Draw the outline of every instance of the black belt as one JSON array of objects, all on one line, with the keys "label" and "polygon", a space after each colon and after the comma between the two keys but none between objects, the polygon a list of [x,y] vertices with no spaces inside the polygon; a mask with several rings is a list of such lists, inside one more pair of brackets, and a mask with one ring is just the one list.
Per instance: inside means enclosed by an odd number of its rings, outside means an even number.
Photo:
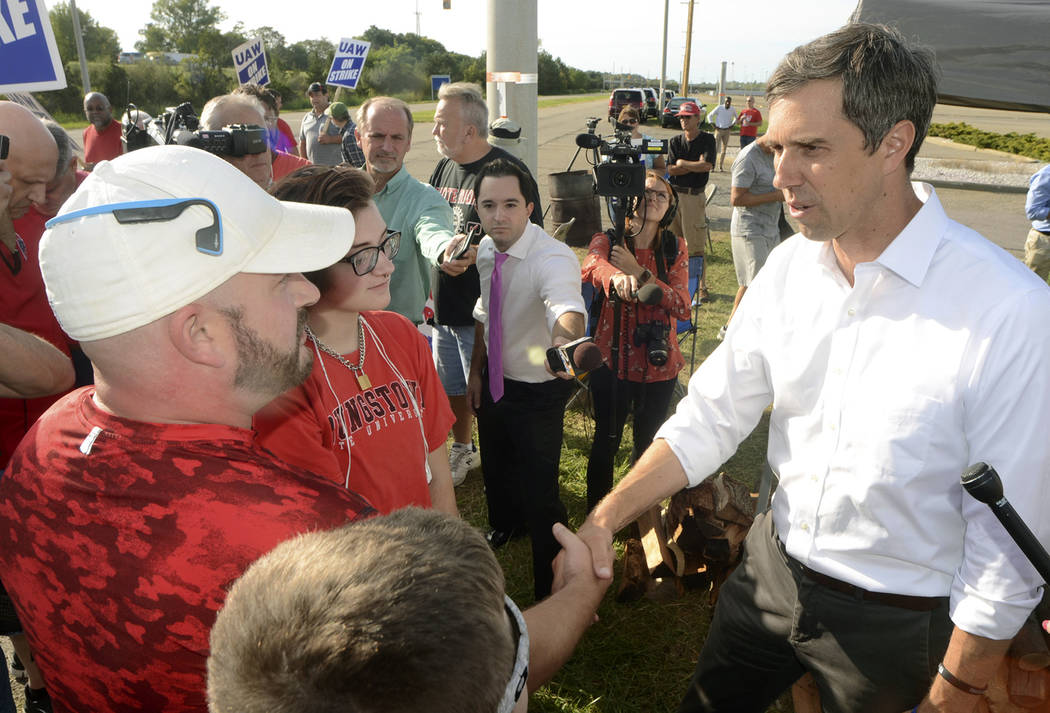
[{"label": "black belt", "polygon": [[1039,230],[1033,227],[1032,229],[1041,234],[1045,236],[1046,236],[1050,237],[1050,232],[1047,232]]},{"label": "black belt", "polygon": [[846,594],[860,600],[876,602],[890,606],[903,609],[922,612],[935,610],[947,601],[948,597],[927,597],[895,594],[880,592],[872,592],[813,570],[799,563],[803,575],[814,582],[834,591]]},{"label": "black belt", "polygon": [[692,195],[696,195],[703,194],[705,190],[705,187],[695,187],[679,186],[675,185],[674,187],[677,192]]}]

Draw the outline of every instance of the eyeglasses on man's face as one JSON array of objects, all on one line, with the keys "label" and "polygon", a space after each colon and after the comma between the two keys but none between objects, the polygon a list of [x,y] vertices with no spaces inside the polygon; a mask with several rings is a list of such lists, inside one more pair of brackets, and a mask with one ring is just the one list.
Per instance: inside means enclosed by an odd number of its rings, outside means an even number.
[{"label": "eyeglasses on man's face", "polygon": [[381,251],[391,262],[398,253],[401,237],[401,231],[386,229],[385,233],[386,237],[379,245],[362,248],[352,253],[339,261],[351,265],[357,276],[365,276],[375,269]]}]

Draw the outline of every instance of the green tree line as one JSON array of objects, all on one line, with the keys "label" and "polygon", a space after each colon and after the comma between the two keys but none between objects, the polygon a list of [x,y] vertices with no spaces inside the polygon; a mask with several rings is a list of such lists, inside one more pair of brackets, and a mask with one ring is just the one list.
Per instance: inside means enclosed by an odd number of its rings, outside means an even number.
[{"label": "green tree line", "polygon": [[[134,48],[140,52],[175,52],[195,55],[175,65],[156,60],[119,64],[120,43],[114,30],[99,24],[88,12],[77,9],[93,90],[106,94],[118,109],[129,102],[154,115],[166,108],[189,100],[198,111],[209,98],[231,91],[238,84],[230,52],[248,39],[262,39],[267,57],[271,88],[281,93],[289,109],[308,106],[304,93],[311,82],[325,80],[335,52],[335,43],[326,37],[290,43],[272,26],[249,28],[238,22],[231,31],[221,32],[217,25],[227,18],[223,11],[204,0],[154,0],[150,21],[140,32],[141,39]],[[449,74],[453,81],[485,82],[486,56],[474,57],[449,51],[438,41],[411,33],[402,34],[371,26],[357,38],[371,43],[365,69],[355,91],[338,89],[337,99],[354,105],[373,95],[393,95],[412,102],[430,97],[430,74]],[[66,117],[82,113],[83,88],[73,29],[71,8],[68,2],[59,2],[48,12],[69,86],[63,90],[41,93],[36,96],[53,115]],[[542,94],[580,93],[602,89],[601,73],[572,68],[543,50],[538,61],[538,91]]]}]

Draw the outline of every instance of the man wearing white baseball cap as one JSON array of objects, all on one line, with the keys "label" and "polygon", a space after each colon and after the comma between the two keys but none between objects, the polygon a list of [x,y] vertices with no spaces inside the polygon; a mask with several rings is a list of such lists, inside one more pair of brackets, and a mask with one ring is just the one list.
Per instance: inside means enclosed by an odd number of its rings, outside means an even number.
[{"label": "man wearing white baseball cap", "polygon": [[14,453],[0,487],[0,567],[46,678],[56,711],[205,711],[205,668],[209,630],[228,587],[252,561],[294,533],[333,527],[373,513],[370,505],[355,493],[281,461],[255,446],[251,414],[309,373],[312,357],[304,342],[305,307],[318,299],[318,291],[298,273],[322,269],[344,257],[352,246],[355,224],[348,210],[277,201],[226,161],[194,148],[164,146],[139,150],[99,164],[49,225],[40,246],[40,261],[49,301],[63,329],[81,344],[95,367],[95,386],[72,392],[43,415]]}]

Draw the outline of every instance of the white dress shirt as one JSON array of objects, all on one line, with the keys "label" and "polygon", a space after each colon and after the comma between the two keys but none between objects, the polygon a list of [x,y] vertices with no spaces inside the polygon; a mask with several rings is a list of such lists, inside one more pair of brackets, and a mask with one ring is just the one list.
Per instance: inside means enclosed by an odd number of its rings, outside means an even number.
[{"label": "white dress shirt", "polygon": [[737,111],[732,108],[726,108],[724,105],[720,104],[707,115],[707,122],[714,124],[717,129],[726,129],[731,128],[737,116]]},{"label": "white dress shirt", "polygon": [[[581,271],[578,259],[570,248],[546,234],[541,227],[529,222],[521,236],[507,251],[508,257],[501,269],[502,279],[503,369],[505,378],[528,383],[539,383],[555,378],[545,368],[546,351],[551,345],[553,329],[559,317],[566,312],[576,312],[587,315],[581,291]],[[481,294],[474,310],[474,318],[486,325],[486,341],[490,337],[487,329],[490,285],[495,262],[495,243],[486,235],[479,244],[476,262],[480,278]]]},{"label": "white dress shirt", "polygon": [[968,465],[984,460],[998,470],[1008,499],[1044,544],[1050,542],[1050,427],[1050,289],[1019,261],[973,231],[948,219],[930,185],[912,184],[924,206],[876,261],[856,265],[853,288],[838,269],[831,245],[796,235],[774,250],[746,294],[723,342],[692,377],[687,396],[656,437],[666,439],[694,485],[715,471],[754,428],[766,407],[772,403],[767,457],[781,480],[772,502],[775,526],[789,554],[813,569],[869,590],[921,596],[950,596],[951,618],[965,632],[996,639],[1011,638],[1038,600],[1040,578],[988,508],[965,493],[959,478]]}]

